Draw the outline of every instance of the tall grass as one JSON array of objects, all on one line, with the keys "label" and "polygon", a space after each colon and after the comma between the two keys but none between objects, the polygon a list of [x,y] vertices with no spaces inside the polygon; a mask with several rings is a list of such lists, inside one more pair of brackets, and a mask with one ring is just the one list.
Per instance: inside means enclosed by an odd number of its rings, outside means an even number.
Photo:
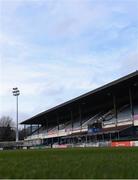
[{"label": "tall grass", "polygon": [[52,179],[57,178],[61,179],[70,178],[102,178],[138,178],[138,149],[136,148],[77,148],[72,149],[58,149],[36,150],[27,150],[5,151],[0,151],[0,178],[24,178],[28,179],[28,178],[32,179],[39,178],[41,179],[46,178]]}]

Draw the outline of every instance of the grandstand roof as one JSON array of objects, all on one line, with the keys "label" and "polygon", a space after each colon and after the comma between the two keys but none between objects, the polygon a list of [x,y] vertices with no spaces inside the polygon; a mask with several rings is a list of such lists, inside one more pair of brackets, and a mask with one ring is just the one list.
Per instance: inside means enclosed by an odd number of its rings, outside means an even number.
[{"label": "grandstand roof", "polygon": [[[116,93],[117,89],[118,89],[120,93],[120,89],[123,89],[125,92],[125,88],[128,87],[129,87],[129,85],[133,83],[138,82],[138,70],[134,72],[119,79],[105,85],[89,92],[77,97],[66,102],[49,109],[34,116],[20,123],[23,124],[38,124],[38,122],[43,121],[41,120],[46,121],[47,119],[46,117],[50,115],[51,113],[55,113],[62,110],[64,111],[66,108],[66,110],[75,104],[83,103],[86,99],[88,100],[90,98],[94,98],[98,99],[98,95],[101,99],[106,93],[107,96],[107,93],[112,93],[110,92],[115,91]],[[102,96],[99,95],[101,94]]]}]

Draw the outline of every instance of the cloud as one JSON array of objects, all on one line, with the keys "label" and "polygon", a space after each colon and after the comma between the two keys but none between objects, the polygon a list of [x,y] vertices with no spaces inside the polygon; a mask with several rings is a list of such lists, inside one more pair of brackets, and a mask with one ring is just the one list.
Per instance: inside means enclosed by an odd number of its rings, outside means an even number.
[{"label": "cloud", "polygon": [[120,77],[125,74],[133,71],[137,66],[137,27],[138,23],[137,12],[137,0],[116,1],[102,0],[66,0],[50,0],[28,1],[24,0],[18,1],[1,0],[0,5],[2,8],[1,16],[0,41],[0,76],[0,97],[2,100],[0,104],[3,114],[8,113],[13,117],[14,103],[11,91],[14,86],[18,86],[21,92],[20,99],[21,116],[24,120],[26,114],[27,117],[53,106],[70,99]]}]

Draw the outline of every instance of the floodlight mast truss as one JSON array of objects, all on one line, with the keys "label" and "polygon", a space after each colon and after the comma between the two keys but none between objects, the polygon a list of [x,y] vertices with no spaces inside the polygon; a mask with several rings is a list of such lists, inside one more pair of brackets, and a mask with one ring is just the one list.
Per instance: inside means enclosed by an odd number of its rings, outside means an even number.
[{"label": "floodlight mast truss", "polygon": [[16,142],[20,141],[19,140],[19,136],[18,127],[18,97],[20,94],[20,92],[16,86],[15,89],[14,87],[12,92],[14,97],[15,95],[16,97]]}]

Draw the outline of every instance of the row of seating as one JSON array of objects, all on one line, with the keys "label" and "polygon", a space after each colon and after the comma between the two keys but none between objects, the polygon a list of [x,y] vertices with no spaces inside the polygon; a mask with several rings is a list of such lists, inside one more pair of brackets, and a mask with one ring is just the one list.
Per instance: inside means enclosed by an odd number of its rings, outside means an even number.
[{"label": "row of seating", "polygon": [[[72,123],[71,121],[67,121],[67,122],[63,124],[63,123],[58,126],[57,125],[53,127],[49,127],[48,130],[46,126],[42,126],[40,129],[39,127],[39,134],[55,134],[59,131],[71,132],[77,130],[84,128],[82,129],[88,129],[88,126],[93,124],[93,123],[97,122],[101,123],[103,128],[107,126],[108,125],[115,124],[116,122],[115,113],[113,109],[110,109],[110,110],[97,113],[93,115],[89,118],[86,118],[82,120],[82,126],[79,120],[74,120],[73,125],[73,130],[72,127]],[[129,104],[126,104],[119,109],[117,113],[117,121],[118,123],[127,121],[132,119],[131,111],[130,106]],[[138,114],[138,105],[135,105],[134,108],[134,114]],[[32,135],[36,135],[38,133],[36,130],[35,133]]]}]

